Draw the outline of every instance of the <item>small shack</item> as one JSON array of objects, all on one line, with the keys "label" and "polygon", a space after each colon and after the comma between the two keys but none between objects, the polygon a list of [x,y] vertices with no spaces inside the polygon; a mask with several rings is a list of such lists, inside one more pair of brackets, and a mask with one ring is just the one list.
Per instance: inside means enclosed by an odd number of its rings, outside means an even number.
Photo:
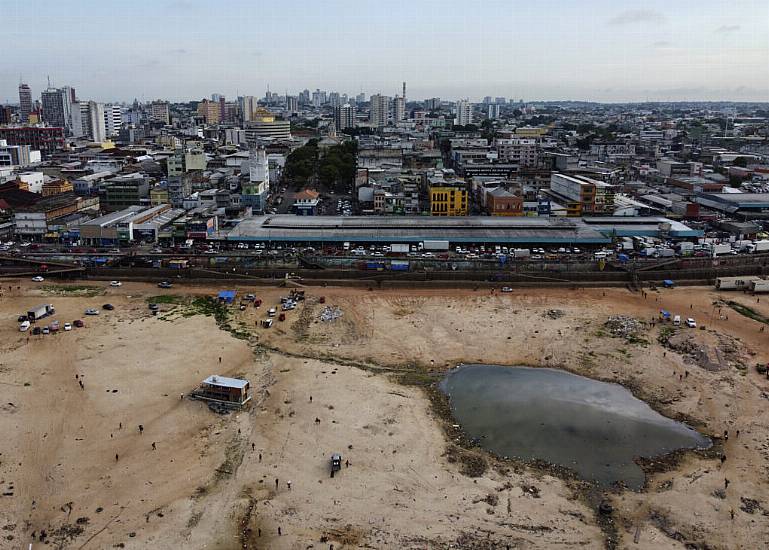
[{"label": "small shack", "polygon": [[250,381],[243,379],[231,378],[217,375],[213,375],[203,380],[199,388],[193,392],[192,397],[206,401],[216,402],[231,407],[243,407],[251,400],[252,396],[250,390]]},{"label": "small shack", "polygon": [[230,304],[234,303],[236,295],[236,290],[224,290],[219,292],[218,297],[219,302]]}]

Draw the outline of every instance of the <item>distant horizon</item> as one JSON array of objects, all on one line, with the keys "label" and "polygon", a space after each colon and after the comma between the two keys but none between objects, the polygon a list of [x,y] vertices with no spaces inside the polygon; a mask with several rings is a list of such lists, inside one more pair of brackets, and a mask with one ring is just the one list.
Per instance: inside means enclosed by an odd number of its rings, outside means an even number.
[{"label": "distant horizon", "polygon": [[399,95],[402,81],[408,82],[407,97],[459,99],[503,96],[528,101],[581,101],[599,103],[694,102],[769,102],[769,32],[769,1],[692,0],[632,2],[628,0],[542,0],[537,3],[520,0],[487,0],[477,6],[455,0],[393,1],[386,5],[355,0],[335,0],[330,3],[287,0],[277,9],[263,2],[223,0],[215,5],[201,0],[136,0],[128,4],[83,0],[73,5],[47,0],[8,0],[0,48],[9,53],[0,67],[0,101],[17,102],[20,79],[31,86],[33,97],[38,100],[49,75],[55,86],[72,85],[82,100],[123,102],[210,97],[211,93],[263,97],[266,90],[294,95],[307,87],[351,93]]}]

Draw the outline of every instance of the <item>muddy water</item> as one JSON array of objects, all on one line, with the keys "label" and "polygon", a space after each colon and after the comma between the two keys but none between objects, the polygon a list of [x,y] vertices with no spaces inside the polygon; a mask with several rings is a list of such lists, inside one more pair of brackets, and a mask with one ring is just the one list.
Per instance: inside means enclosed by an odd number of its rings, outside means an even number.
[{"label": "muddy water", "polygon": [[482,447],[500,456],[542,460],[574,470],[585,479],[593,480],[606,487],[621,481],[629,488],[640,489],[644,482],[644,473],[634,461],[634,457],[654,457],[682,448],[708,448],[711,444],[709,439],[686,425],[660,415],[622,386],[593,380],[555,369],[482,365],[466,365],[451,371],[441,383],[441,388],[449,397],[454,416],[469,436],[477,439]]}]

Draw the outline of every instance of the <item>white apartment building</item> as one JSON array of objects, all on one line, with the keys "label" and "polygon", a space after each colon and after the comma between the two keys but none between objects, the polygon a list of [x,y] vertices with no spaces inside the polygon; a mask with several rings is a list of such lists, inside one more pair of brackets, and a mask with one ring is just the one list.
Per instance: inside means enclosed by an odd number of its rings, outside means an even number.
[{"label": "white apartment building", "polygon": [[80,102],[81,121],[83,130],[83,135],[95,142],[100,143],[105,141],[107,137],[106,131],[105,114],[104,105],[93,101]]},{"label": "white apartment building", "polygon": [[105,130],[107,138],[117,136],[120,131],[122,123],[122,110],[120,105],[112,104],[106,104],[104,107],[104,118]]},{"label": "white apartment building", "polygon": [[457,101],[456,106],[456,111],[455,124],[457,125],[464,126],[472,123],[473,118],[472,115],[472,105],[467,99],[463,100]]}]

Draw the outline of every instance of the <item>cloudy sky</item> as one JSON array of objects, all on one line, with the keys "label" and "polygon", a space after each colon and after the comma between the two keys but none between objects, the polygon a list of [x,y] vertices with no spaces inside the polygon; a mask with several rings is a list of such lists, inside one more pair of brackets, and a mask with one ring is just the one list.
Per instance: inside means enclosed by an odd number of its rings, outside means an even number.
[{"label": "cloudy sky", "polygon": [[525,0],[309,0],[123,0],[95,1],[3,0],[0,28],[0,102],[16,100],[20,74],[37,98],[49,75],[53,84],[75,86],[80,98],[102,101],[165,98],[173,100],[198,99],[214,94],[262,96],[267,88],[280,93],[319,88],[350,93],[398,93],[403,80],[407,81],[409,98],[439,97],[478,100],[486,95],[537,100],[565,99],[607,101],[665,100],[769,100],[769,0]]}]

